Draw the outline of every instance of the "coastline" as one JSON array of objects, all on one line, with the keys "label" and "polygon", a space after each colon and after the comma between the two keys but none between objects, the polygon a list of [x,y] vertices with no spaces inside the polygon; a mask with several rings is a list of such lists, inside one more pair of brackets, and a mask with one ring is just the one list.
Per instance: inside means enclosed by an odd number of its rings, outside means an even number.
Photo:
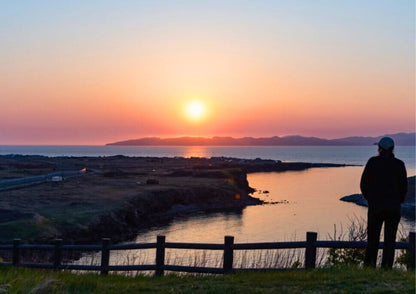
[{"label": "coastline", "polygon": [[175,216],[201,211],[240,211],[249,205],[256,205],[264,203],[248,194],[254,192],[247,182],[247,173],[256,172],[283,172],[289,170],[301,170],[317,167],[339,167],[345,164],[286,163],[281,161],[257,159],[251,160],[223,157],[209,158],[174,158],[114,156],[104,157],[71,157],[15,156],[0,156],[0,179],[4,180],[6,176],[18,178],[68,170],[86,170],[82,177],[63,178],[61,182],[48,181],[34,185],[2,191],[3,196],[0,202],[0,207],[3,217],[0,221],[0,242],[9,244],[13,238],[20,238],[28,242],[50,242],[56,238],[61,238],[70,243],[78,243],[95,242],[106,236],[110,236],[116,243],[136,237],[137,231],[167,222]]},{"label": "coastline", "polygon": [[[406,195],[405,199],[401,206],[401,211],[402,217],[414,222],[416,214],[415,211],[416,205],[415,192],[415,188],[416,176],[408,177],[408,191]],[[341,201],[350,202],[354,203],[360,206],[368,207],[368,203],[362,194],[354,194],[348,195],[340,198]]]}]

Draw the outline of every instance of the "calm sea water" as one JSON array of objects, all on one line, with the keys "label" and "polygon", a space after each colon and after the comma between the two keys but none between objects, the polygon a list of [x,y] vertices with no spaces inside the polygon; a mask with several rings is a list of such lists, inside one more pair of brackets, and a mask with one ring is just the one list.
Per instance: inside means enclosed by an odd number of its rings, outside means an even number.
[{"label": "calm sea water", "polygon": [[[149,147],[135,146],[14,146],[0,145],[0,155],[11,154],[58,156],[110,156],[114,155],[137,156],[171,157],[178,156],[189,157],[193,156],[202,157],[211,157],[222,156],[252,159],[257,158],[287,161],[321,162],[342,163],[360,165],[365,164],[369,157],[376,154],[376,146],[263,146],[226,147],[188,146],[171,146],[167,147],[153,146]],[[415,146],[396,146],[396,155],[405,162],[410,174],[415,174]]]}]

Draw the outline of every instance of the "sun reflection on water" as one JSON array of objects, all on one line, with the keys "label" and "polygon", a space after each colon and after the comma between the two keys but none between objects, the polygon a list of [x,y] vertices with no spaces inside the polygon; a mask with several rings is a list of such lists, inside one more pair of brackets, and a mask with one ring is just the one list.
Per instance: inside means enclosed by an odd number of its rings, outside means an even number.
[{"label": "sun reflection on water", "polygon": [[184,157],[190,158],[191,157],[209,157],[206,146],[187,146],[185,147],[184,148]]}]

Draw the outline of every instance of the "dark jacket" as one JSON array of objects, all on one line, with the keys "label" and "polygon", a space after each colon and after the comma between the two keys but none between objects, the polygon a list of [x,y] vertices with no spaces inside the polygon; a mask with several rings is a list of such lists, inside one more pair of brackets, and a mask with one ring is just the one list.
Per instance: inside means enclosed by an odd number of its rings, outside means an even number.
[{"label": "dark jacket", "polygon": [[404,201],[407,191],[407,177],[405,165],[402,161],[394,157],[394,153],[383,153],[378,156],[372,157],[368,160],[362,175],[360,186],[363,195],[367,200],[370,207],[386,207],[397,208]]}]

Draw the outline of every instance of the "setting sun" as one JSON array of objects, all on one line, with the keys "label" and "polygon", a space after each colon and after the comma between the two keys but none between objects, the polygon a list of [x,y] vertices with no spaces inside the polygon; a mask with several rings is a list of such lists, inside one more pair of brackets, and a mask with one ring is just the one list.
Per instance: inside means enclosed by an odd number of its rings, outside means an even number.
[{"label": "setting sun", "polygon": [[190,102],[189,102],[186,107],[186,113],[188,117],[189,118],[195,121],[202,119],[205,114],[206,110],[205,106],[201,101],[197,101],[195,100]]}]

